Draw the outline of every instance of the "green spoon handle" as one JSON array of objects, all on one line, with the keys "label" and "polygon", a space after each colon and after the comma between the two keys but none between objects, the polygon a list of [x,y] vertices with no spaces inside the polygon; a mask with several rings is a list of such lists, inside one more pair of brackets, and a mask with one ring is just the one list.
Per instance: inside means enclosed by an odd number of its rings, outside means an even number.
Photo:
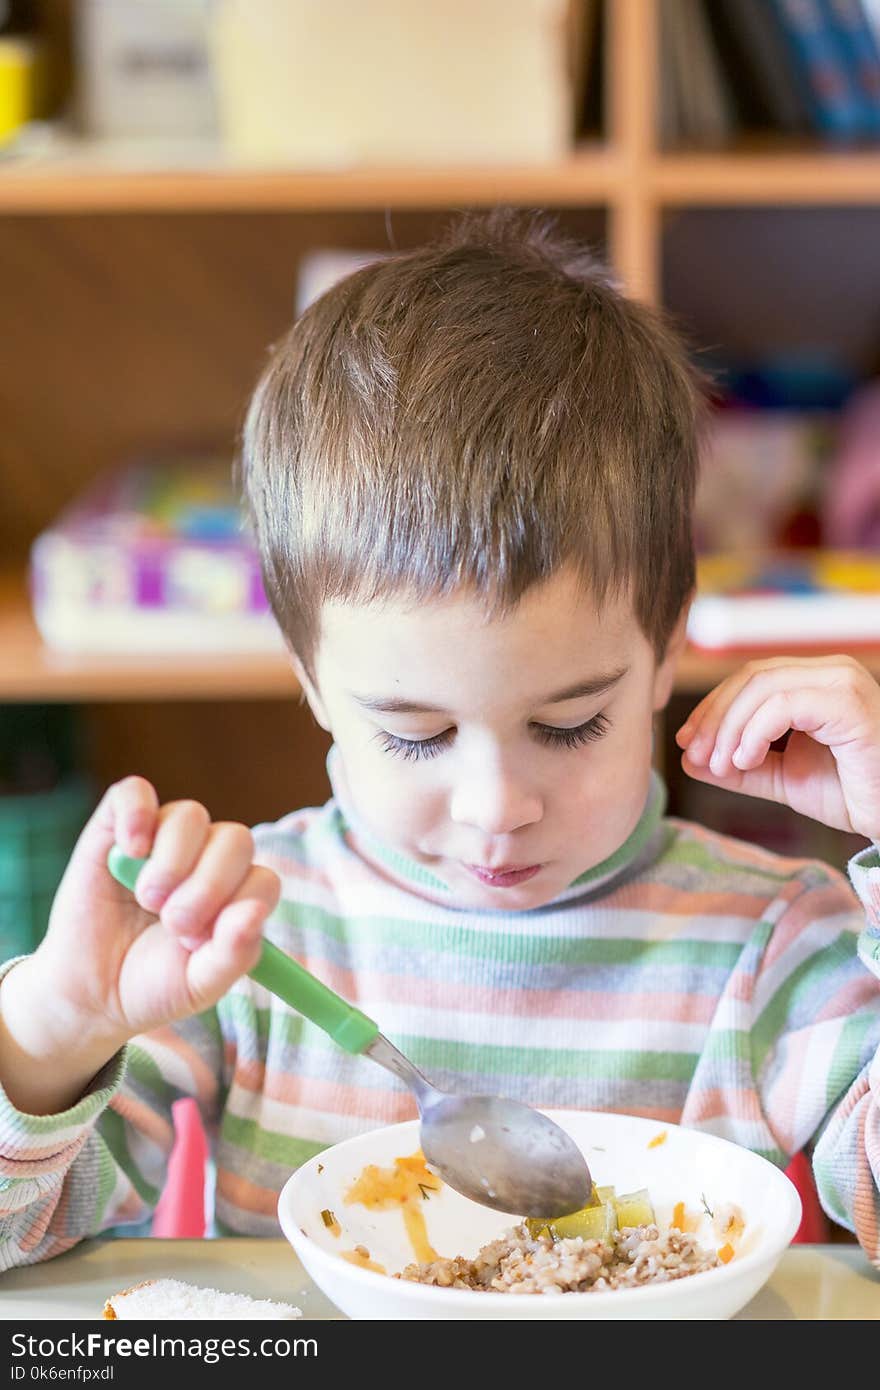
[{"label": "green spoon handle", "polygon": [[[379,1034],[378,1025],[343,999],[271,942],[263,940],[259,961],[249,973],[252,978],[320,1027],[342,1048],[352,1054],[362,1053]],[[108,868],[112,876],[125,887],[133,891],[140,872],[148,860],[124,855],[115,844],[108,854]]]}]

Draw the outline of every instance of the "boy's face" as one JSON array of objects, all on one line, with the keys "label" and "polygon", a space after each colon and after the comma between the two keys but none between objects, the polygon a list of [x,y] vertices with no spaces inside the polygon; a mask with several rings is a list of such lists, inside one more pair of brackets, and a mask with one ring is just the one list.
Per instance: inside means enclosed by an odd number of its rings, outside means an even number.
[{"label": "boy's face", "polygon": [[[341,758],[346,792],[357,814],[379,840],[421,864],[450,887],[457,905],[516,911],[543,906],[588,869],[602,862],[628,838],[644,809],[650,777],[653,715],[670,697],[674,661],[683,640],[684,616],[660,666],[626,599],[608,600],[599,612],[568,570],[527,592],[517,609],[503,620],[488,621],[479,599],[461,594],[415,606],[402,597],[379,605],[325,604],[313,687],[296,665],[317,719],[333,736]],[[485,871],[511,868],[532,871],[493,878]]]}]

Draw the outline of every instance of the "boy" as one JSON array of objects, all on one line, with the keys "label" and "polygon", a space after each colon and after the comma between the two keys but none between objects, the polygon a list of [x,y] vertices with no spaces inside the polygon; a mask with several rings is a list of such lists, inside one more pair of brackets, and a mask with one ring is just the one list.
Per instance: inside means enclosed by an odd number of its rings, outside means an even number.
[{"label": "boy", "polygon": [[[366,1012],[442,1088],[513,1096],[536,1106],[613,1109],[706,1129],[783,1162],[808,1146],[825,1208],[880,1259],[880,860],[870,847],[850,867],[863,906],[837,871],[784,858],[663,817],[664,789],[651,768],[652,720],[670,696],[693,580],[690,515],[697,450],[698,391],[682,348],[652,313],[624,299],[588,255],[541,223],[499,213],[463,219],[441,242],[358,271],[311,307],[276,351],[255,395],[245,431],[244,472],[269,594],[315,718],[332,733],[330,801],[249,832],[188,801],[164,806],[138,776],[111,787],[84,831],[57,894],[47,935],[33,956],[8,965],[0,990],[0,1204],[3,1264],[42,1260],[107,1225],[143,1220],[161,1189],[175,1097],[195,1095],[216,1142],[218,1229],[276,1235],[276,1194],[296,1164],[349,1134],[415,1115],[410,1093],[368,1060],[348,1055],[248,978],[263,932]],[[847,657],[753,662],[701,701],[678,736],[691,776],[786,803],[829,824],[880,840],[880,689]],[[105,869],[112,843],[151,860],[133,899]],[[792,729],[784,754],[769,746]]]}]

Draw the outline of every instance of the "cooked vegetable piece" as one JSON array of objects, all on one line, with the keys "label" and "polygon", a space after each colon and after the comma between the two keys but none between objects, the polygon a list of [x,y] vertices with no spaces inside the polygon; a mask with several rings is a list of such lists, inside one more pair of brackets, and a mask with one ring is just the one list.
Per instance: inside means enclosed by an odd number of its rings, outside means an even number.
[{"label": "cooked vegetable piece", "polygon": [[528,1218],[525,1223],[530,1234],[534,1239],[545,1233],[555,1240],[581,1237],[585,1240],[600,1240],[610,1245],[614,1245],[617,1231],[622,1228],[654,1224],[656,1220],[648,1189],[642,1189],[617,1197],[613,1186],[593,1186],[590,1204],[578,1211],[549,1221],[545,1218]]},{"label": "cooked vegetable piece", "polygon": [[601,1203],[549,1221],[539,1218],[529,1218],[526,1223],[529,1232],[535,1238],[544,1232],[549,1233],[554,1240],[580,1237],[585,1240],[601,1240],[608,1244],[613,1244],[618,1221],[613,1202]]},{"label": "cooked vegetable piece", "polygon": [[538,1239],[542,1235],[550,1235],[549,1227],[546,1218],[525,1218],[525,1224],[530,1236],[534,1239]]},{"label": "cooked vegetable piece", "polygon": [[615,1200],[614,1204],[617,1216],[617,1223],[619,1228],[647,1225],[655,1223],[655,1215],[647,1188],[627,1194],[622,1194]]}]

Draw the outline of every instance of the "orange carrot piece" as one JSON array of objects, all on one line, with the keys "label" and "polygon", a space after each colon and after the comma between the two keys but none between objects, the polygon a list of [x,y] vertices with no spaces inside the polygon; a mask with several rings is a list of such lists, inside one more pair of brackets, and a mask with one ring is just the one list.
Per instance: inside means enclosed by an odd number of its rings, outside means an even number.
[{"label": "orange carrot piece", "polygon": [[671,1223],[672,1226],[677,1228],[683,1232],[685,1231],[685,1205],[683,1201],[679,1201],[674,1208]]},{"label": "orange carrot piece", "polygon": [[732,1246],[728,1243],[721,1247],[717,1252],[718,1256],[722,1263],[727,1264],[734,1256],[735,1252]]}]

